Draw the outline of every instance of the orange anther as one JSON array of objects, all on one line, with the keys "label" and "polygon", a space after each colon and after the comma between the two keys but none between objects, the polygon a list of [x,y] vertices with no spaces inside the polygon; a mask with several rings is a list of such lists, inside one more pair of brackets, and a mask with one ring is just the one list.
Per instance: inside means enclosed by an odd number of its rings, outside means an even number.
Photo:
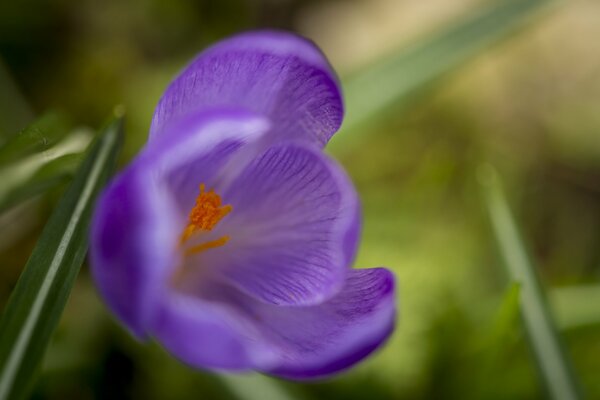
[{"label": "orange anther", "polygon": [[190,212],[188,219],[188,224],[184,230],[181,237],[181,243],[185,242],[195,233],[199,231],[209,231],[225,216],[232,210],[232,205],[226,205],[222,206],[222,201],[220,196],[212,189],[207,192],[205,190],[205,184],[200,184],[200,194],[197,196],[195,205]]}]

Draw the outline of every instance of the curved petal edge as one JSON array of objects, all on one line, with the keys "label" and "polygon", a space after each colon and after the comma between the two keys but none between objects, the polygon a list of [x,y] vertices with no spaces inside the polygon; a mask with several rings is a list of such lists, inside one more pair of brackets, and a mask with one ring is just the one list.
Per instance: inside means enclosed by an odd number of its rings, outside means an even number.
[{"label": "curved petal edge", "polygon": [[291,33],[267,30],[240,34],[226,39],[207,49],[188,65],[169,86],[159,101],[154,114],[150,131],[150,139],[164,134],[170,124],[194,112],[225,106],[241,107],[270,118],[274,129],[271,140],[288,139],[303,140],[323,147],[340,126],[343,116],[343,103],[338,79],[321,51],[308,40]]}]

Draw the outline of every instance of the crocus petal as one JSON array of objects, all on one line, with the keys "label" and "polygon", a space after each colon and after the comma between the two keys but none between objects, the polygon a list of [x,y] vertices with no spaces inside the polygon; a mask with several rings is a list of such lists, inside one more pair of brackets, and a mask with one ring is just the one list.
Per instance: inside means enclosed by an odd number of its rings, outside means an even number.
[{"label": "crocus petal", "polygon": [[359,202],[354,188],[341,168],[332,160],[312,146],[296,143],[284,143],[270,148],[254,159],[223,192],[224,201],[233,206],[233,211],[221,222],[216,230],[216,236],[227,235],[231,238],[225,246],[202,254],[197,263],[210,267],[213,272],[225,278],[243,291],[268,303],[302,305],[319,303],[332,296],[341,288],[356,251],[359,228]]},{"label": "crocus petal", "polygon": [[349,270],[343,289],[334,297],[319,305],[286,307],[261,302],[222,282],[205,282],[204,288],[198,292],[172,293],[166,297],[161,312],[153,327],[154,336],[173,354],[186,363],[199,368],[215,368],[233,371],[253,369],[291,379],[310,379],[328,376],[349,367],[367,356],[384,342],[393,330],[396,313],[393,274],[384,268]]},{"label": "crocus petal", "polygon": [[146,179],[139,168],[131,168],[111,183],[98,201],[93,221],[90,247],[92,271],[97,287],[105,301],[114,312],[136,336],[143,337],[152,308],[153,293],[160,285],[165,273],[174,262],[175,258],[171,247],[177,234],[177,213],[170,201],[158,190],[152,180]]},{"label": "crocus petal", "polygon": [[262,323],[264,338],[271,343],[273,351],[278,353],[278,361],[267,366],[256,365],[257,369],[276,375],[293,379],[311,379],[331,375],[351,366],[368,355],[383,343],[393,331],[396,315],[393,273],[383,268],[370,269],[352,270],[349,274],[343,290],[330,300],[322,304],[310,307],[279,307],[265,304],[255,305],[254,318],[258,318]]},{"label": "crocus petal", "polygon": [[108,186],[99,199],[92,224],[91,241],[92,272],[100,292],[109,306],[136,336],[143,337],[147,326],[156,311],[156,301],[164,285],[168,283],[168,275],[178,260],[177,246],[185,216],[180,203],[185,201],[177,196],[191,185],[197,186],[200,181],[210,182],[215,176],[218,165],[223,165],[241,145],[260,135],[267,128],[263,119],[245,112],[229,111],[215,111],[196,115],[178,123],[176,132],[149,145],[128,168]]},{"label": "crocus petal", "polygon": [[225,306],[196,299],[192,297],[174,293],[172,293],[165,298],[158,316],[153,326],[153,334],[167,350],[184,362],[193,366],[238,371],[252,368],[252,362],[246,350],[246,344],[243,340],[243,333],[240,325],[235,324],[237,320],[228,318],[229,314]]},{"label": "crocus petal", "polygon": [[[187,117],[170,126],[167,134],[149,143],[141,157],[152,159],[152,163],[159,169],[182,211],[187,215],[194,204],[201,182],[213,188],[219,179],[228,176],[223,169],[234,154],[238,155],[244,145],[255,142],[270,129],[270,123],[263,117],[244,110],[225,108],[200,112]],[[236,157],[236,164],[242,164],[248,156]]]},{"label": "crocus petal", "polygon": [[151,138],[164,134],[166,126],[193,112],[221,106],[242,107],[268,117],[273,124],[273,139],[287,139],[304,140],[323,146],[341,125],[343,108],[339,85],[336,77],[324,56],[311,42],[290,33],[274,31],[262,31],[238,35],[222,41],[201,53],[170,85],[160,100],[155,111],[150,131]]}]

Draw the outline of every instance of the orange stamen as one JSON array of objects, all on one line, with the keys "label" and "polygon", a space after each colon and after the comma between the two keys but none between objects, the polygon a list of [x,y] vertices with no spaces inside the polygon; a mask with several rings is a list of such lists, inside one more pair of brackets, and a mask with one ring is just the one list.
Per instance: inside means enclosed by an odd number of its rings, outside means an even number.
[{"label": "orange stamen", "polygon": [[[232,205],[222,205],[221,197],[212,189],[207,192],[205,190],[205,184],[200,184],[200,192],[196,199],[195,205],[190,212],[188,219],[188,223],[183,232],[180,239],[180,243],[183,244],[192,236],[196,233],[201,232],[211,231],[221,219],[232,211]],[[198,253],[208,249],[222,246],[229,240],[229,236],[224,236],[220,238],[206,243],[200,244],[187,249],[185,253],[186,256]]]},{"label": "orange stamen", "polygon": [[216,248],[225,245],[229,240],[229,236],[226,235],[218,239],[197,245],[189,248],[185,250],[185,256],[188,256],[196,254],[212,248]]}]

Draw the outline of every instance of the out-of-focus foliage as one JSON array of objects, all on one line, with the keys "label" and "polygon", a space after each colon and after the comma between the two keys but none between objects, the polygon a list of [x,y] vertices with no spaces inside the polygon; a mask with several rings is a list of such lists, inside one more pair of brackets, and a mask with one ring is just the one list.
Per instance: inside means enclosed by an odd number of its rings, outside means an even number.
[{"label": "out-of-focus foliage", "polygon": [[[385,264],[394,270],[400,283],[400,318],[398,328],[386,347],[354,370],[324,383],[302,384],[275,381],[264,377],[224,378],[186,368],[154,345],[139,345],[116,324],[99,301],[84,267],[48,352],[35,398],[46,399],[130,398],[159,399],[213,398],[236,399],[242,394],[281,389],[297,399],[541,398],[545,397],[514,306],[520,290],[509,289],[493,239],[475,175],[483,160],[496,165],[506,179],[507,193],[538,272],[563,322],[567,350],[589,398],[600,397],[600,322],[580,315],[595,316],[593,304],[584,303],[600,282],[600,56],[593,38],[600,36],[600,4],[591,0],[572,0],[529,22],[514,36],[480,54],[473,62],[440,80],[401,111],[394,109],[362,128],[361,145],[339,154],[361,194],[365,220],[357,267]],[[144,144],[155,102],[173,75],[204,45],[242,29],[271,26],[300,30],[321,45],[342,77],[373,63],[401,44],[409,44],[490,3],[486,0],[359,0],[301,1],[235,0],[194,2],[157,0],[145,1],[26,1],[0,3],[0,53],[11,81],[12,102],[4,101],[4,81],[0,80],[2,115],[15,117],[0,126],[20,126],[4,134],[17,133],[30,116],[30,110],[62,109],[76,125],[97,126],[117,102],[125,105],[129,115],[123,164]],[[60,192],[54,189],[45,197],[22,204],[0,215],[0,303],[3,307]],[[573,285],[587,284],[588,291],[580,292]],[[265,379],[277,387],[265,389]],[[580,313],[582,302],[591,311]],[[343,147],[343,135],[335,140]]]},{"label": "out-of-focus foliage", "polygon": [[523,324],[523,329],[527,335],[541,378],[544,382],[547,393],[551,398],[559,400],[578,399],[582,396],[579,382],[570,359],[563,346],[558,326],[554,319],[543,288],[541,284],[535,267],[530,260],[511,212],[498,175],[494,168],[486,164],[479,169],[479,179],[483,187],[485,200],[489,213],[492,227],[499,251],[511,280],[518,283],[520,287],[520,296],[519,306]]},{"label": "out-of-focus foliage", "polygon": [[81,154],[89,143],[91,134],[84,130],[73,130],[64,116],[54,113],[47,113],[18,133],[7,137],[4,142],[0,144],[0,180],[2,184],[0,188],[0,212],[7,209],[70,179],[81,162]]},{"label": "out-of-focus foliage", "polygon": [[59,321],[70,292],[86,253],[88,240],[88,230],[95,200],[114,172],[119,148],[122,141],[122,120],[117,120],[110,123],[90,148],[68,189],[57,205],[43,231],[38,242],[21,275],[0,320],[0,399],[19,399],[27,396],[36,382],[37,373],[48,343]]},{"label": "out-of-focus foliage", "polygon": [[368,124],[383,117],[389,112],[397,112],[417,94],[432,86],[436,80],[449,73],[499,40],[514,32],[526,22],[537,16],[539,11],[554,5],[554,1],[542,0],[508,0],[493,3],[462,18],[453,26],[446,28],[442,31],[405,49],[376,62],[372,65],[344,80],[345,86],[347,115],[342,126],[343,132],[350,131],[343,136],[343,142],[334,140],[332,144],[343,143],[335,149],[348,148],[349,134],[359,135],[367,131]]}]

